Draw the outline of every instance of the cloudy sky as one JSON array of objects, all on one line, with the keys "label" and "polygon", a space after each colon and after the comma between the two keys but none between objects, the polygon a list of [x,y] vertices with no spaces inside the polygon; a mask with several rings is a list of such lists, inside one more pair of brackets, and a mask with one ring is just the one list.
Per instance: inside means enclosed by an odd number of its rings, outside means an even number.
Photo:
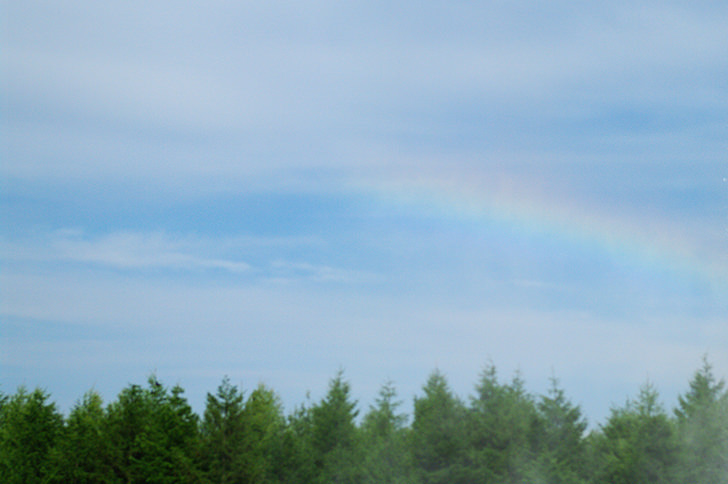
[{"label": "cloudy sky", "polygon": [[342,367],[363,410],[371,403],[383,381],[392,380],[408,406],[434,368],[444,371],[458,395],[469,396],[482,368],[491,360],[505,380],[520,370],[530,391],[543,392],[553,374],[593,423],[601,420],[649,378],[670,408],[707,352],[718,375],[728,376],[728,5],[725,1],[566,2],[558,1],[281,2],[3,1],[0,196],[0,390],[9,394],[21,384],[46,388],[65,412],[88,389],[95,388],[110,402],[127,383],[143,383],[152,372],[169,385],[180,383],[197,412],[225,375],[247,390],[262,381],[278,391],[287,409],[324,393],[329,379]]}]

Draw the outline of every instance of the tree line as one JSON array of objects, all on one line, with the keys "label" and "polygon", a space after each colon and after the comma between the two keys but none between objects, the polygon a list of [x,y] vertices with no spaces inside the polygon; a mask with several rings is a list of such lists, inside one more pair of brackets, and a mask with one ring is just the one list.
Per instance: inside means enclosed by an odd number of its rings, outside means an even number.
[{"label": "tree line", "polygon": [[319,402],[305,403],[286,415],[276,392],[262,384],[247,394],[225,377],[214,394],[208,392],[203,416],[195,415],[179,385],[167,389],[152,376],[145,386],[132,384],[122,390],[114,401],[106,406],[97,392],[88,391],[64,417],[44,390],[19,388],[14,395],[0,395],[0,483],[197,483],[316,484],[321,483],[484,484],[630,484],[657,483],[725,484],[728,480],[728,392],[705,358],[671,413],[661,405],[656,388],[648,382],[621,407],[613,407],[607,421],[590,431],[579,406],[571,403],[554,377],[546,394],[537,396],[527,392],[519,373],[503,382],[492,364],[485,367],[467,401],[453,393],[443,372],[433,371],[414,400],[412,421],[402,410],[394,384],[384,383],[374,404],[361,416],[341,370],[330,380],[327,393]]}]

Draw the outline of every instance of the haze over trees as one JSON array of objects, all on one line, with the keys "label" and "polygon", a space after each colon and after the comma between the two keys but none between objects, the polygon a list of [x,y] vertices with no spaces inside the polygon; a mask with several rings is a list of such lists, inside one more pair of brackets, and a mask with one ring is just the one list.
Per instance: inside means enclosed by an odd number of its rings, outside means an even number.
[{"label": "haze over trees", "polygon": [[647,381],[635,397],[612,409],[607,421],[589,431],[580,407],[571,402],[555,377],[545,395],[530,395],[520,374],[503,381],[492,363],[484,368],[467,401],[454,394],[444,373],[433,371],[415,398],[412,419],[400,410],[402,403],[392,382],[384,383],[377,398],[363,415],[342,370],[330,380],[327,393],[319,402],[307,402],[286,415],[275,391],[261,384],[248,393],[224,378],[214,393],[208,393],[203,416],[195,415],[178,385],[168,389],[152,376],[145,386],[132,384],[122,390],[115,400],[105,405],[100,395],[91,391],[82,396],[66,417],[59,412],[47,391],[19,388],[13,395],[0,395],[0,483],[283,483],[404,484],[468,483],[503,484],[621,484],[662,483],[725,484],[728,480],[728,392],[705,358],[671,412],[661,403],[657,389]]}]

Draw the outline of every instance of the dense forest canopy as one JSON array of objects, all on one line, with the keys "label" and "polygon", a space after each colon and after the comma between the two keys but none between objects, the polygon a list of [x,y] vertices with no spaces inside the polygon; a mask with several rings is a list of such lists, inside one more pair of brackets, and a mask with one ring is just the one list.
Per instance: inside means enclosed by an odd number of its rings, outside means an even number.
[{"label": "dense forest canopy", "polygon": [[607,420],[590,430],[579,406],[572,403],[555,377],[544,395],[531,395],[519,373],[503,381],[492,364],[484,368],[467,401],[452,392],[445,374],[433,371],[415,398],[413,416],[404,415],[394,383],[384,383],[374,404],[361,410],[341,370],[330,380],[327,394],[318,402],[307,402],[286,415],[275,391],[262,384],[251,390],[241,389],[225,377],[214,393],[208,393],[203,415],[194,413],[180,386],[167,387],[151,376],[146,385],[132,384],[122,390],[115,400],[105,405],[98,393],[89,390],[64,417],[45,390],[20,387],[13,395],[0,394],[0,483],[364,483],[453,484],[464,483],[621,484],[658,483],[725,484],[728,480],[728,392],[724,380],[716,378],[706,357],[670,412],[661,404],[657,389],[648,381],[622,406],[613,407]]}]

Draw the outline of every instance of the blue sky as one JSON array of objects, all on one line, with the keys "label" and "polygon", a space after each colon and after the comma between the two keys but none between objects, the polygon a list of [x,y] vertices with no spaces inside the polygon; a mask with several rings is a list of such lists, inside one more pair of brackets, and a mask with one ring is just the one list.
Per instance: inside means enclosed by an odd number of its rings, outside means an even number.
[{"label": "blue sky", "polygon": [[554,374],[594,424],[650,379],[671,406],[706,352],[719,375],[728,375],[728,59],[728,6],[723,2],[479,2],[155,2],[3,2],[0,323],[0,377],[4,393],[21,385],[45,387],[65,411],[90,387],[111,401],[121,388],[154,372],[167,384],[181,383],[198,412],[224,375],[248,390],[263,381],[280,394],[287,408],[324,394],[328,380],[342,367],[363,409],[372,402],[381,384],[391,379],[408,404],[434,368],[443,370],[460,396],[469,395],[483,366],[492,360],[505,380],[519,369],[532,392],[542,392]]}]

